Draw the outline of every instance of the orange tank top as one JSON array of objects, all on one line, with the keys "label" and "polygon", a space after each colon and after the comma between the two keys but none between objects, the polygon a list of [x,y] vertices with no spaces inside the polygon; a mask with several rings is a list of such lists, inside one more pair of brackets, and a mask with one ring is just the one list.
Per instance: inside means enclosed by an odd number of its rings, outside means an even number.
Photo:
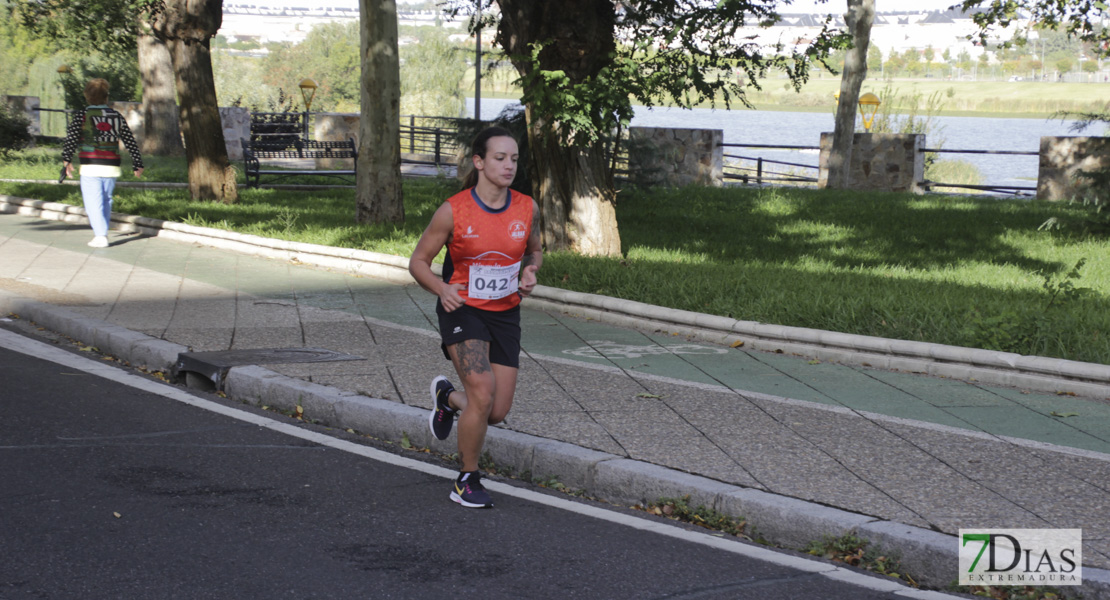
[{"label": "orange tank top", "polygon": [[531,197],[509,189],[505,207],[492,210],[480,200],[472,187],[449,198],[453,220],[453,231],[443,269],[443,278],[445,282],[465,284],[465,288],[459,291],[468,306],[491,311],[503,311],[516,307],[522,301],[518,291],[521,263],[531,231],[534,204]]}]

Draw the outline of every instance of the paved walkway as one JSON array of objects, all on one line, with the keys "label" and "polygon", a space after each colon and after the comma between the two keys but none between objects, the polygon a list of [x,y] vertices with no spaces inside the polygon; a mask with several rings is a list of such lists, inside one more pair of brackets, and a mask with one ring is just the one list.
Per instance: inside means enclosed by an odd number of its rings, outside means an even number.
[{"label": "paved walkway", "polygon": [[[1044,393],[836,363],[706,343],[663,331],[643,331],[529,307],[523,311],[524,349],[517,401],[504,428],[741,486],[892,522],[953,535],[961,528],[1083,528],[1085,566],[1110,568],[1110,390],[1100,398]],[[0,215],[0,290],[48,303],[199,351],[316,346],[365,357],[365,361],[267,365],[273,371],[358,394],[428,408],[428,383],[435,374],[452,374],[433,329],[435,299],[418,287],[155,237],[113,232],[109,249],[90,249],[87,226],[24,216]]]}]

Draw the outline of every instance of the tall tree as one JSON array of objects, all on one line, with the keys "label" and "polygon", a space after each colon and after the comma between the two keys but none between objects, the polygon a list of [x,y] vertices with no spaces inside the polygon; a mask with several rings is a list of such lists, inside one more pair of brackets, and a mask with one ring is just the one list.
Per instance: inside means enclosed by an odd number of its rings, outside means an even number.
[{"label": "tall tree", "polygon": [[142,153],[146,155],[177,156],[184,154],[181,138],[180,122],[176,100],[172,61],[166,43],[154,36],[149,24],[144,20],[140,25],[137,48],[140,74],[142,78],[143,96],[143,126]]},{"label": "tall tree", "polygon": [[210,41],[222,24],[222,0],[166,0],[151,13],[150,23],[153,33],[167,45],[173,65],[177,94],[180,101],[179,116],[186,149],[190,195],[195,199],[216,200],[231,204],[238,200],[235,172],[229,161],[218,107],[211,62]]},{"label": "tall tree", "polygon": [[400,165],[400,72],[398,48],[398,20],[396,3],[392,0],[360,0],[361,33],[360,37],[361,69],[359,152],[357,168],[356,221],[360,223],[404,222],[404,211]]},{"label": "tall tree", "polygon": [[[746,24],[769,26],[780,20],[773,0],[642,0],[616,3],[611,0],[496,0],[501,13],[496,40],[510,58],[520,77],[528,122],[529,166],[535,197],[541,205],[544,243],[548,250],[570,249],[584,254],[619,255],[620,239],[615,216],[616,197],[611,160],[614,138],[631,121],[633,102],[649,106],[666,101],[688,108],[703,102],[745,102],[743,82],[758,87],[758,82],[772,67],[785,71],[797,87],[805,81],[813,59],[821,60],[830,48],[847,45],[846,39],[825,27],[810,45],[798,48],[764,48],[739,33]],[[476,0],[451,0],[452,12],[474,12]],[[485,15],[493,4],[492,0],[477,0]]]},{"label": "tall tree", "polygon": [[845,16],[845,21],[852,37],[853,45],[846,53],[839,94],[832,146],[828,161],[827,188],[846,188],[850,186],[850,169],[852,149],[855,132],[857,106],[863,81],[866,77],[868,65],[867,58],[871,29],[875,12],[874,0],[848,0],[848,10]]},{"label": "tall tree", "polygon": [[143,38],[150,28],[145,23],[145,13],[161,0],[86,0],[82,2],[71,2],[67,0],[13,0],[12,4],[27,27],[36,33],[84,56],[92,52],[105,54],[109,61],[118,62],[133,60],[137,50],[139,69],[143,84],[143,152],[147,154],[180,154],[181,146],[173,87],[173,76],[168,55],[160,42]]}]

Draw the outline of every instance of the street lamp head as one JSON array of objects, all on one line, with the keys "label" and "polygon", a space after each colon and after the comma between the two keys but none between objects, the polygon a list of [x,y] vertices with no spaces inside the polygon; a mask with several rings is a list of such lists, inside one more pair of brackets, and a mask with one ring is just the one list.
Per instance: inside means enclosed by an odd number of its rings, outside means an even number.
[{"label": "street lamp head", "polygon": [[874,94],[869,92],[861,95],[858,101],[859,107],[864,125],[866,131],[870,131],[874,118],[881,103],[880,99]]},{"label": "street lamp head", "polygon": [[299,84],[304,102],[306,112],[309,111],[311,103],[318,85],[313,79],[305,78]]}]

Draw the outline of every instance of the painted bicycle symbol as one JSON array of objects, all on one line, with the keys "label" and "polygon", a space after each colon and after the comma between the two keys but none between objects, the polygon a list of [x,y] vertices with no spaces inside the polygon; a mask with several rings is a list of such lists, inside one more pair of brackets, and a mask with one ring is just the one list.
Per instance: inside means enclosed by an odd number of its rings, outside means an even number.
[{"label": "painted bicycle symbol", "polygon": [[563,351],[564,353],[586,358],[638,358],[651,355],[676,354],[724,354],[728,352],[726,349],[694,344],[654,345],[630,345],[600,340],[586,342],[588,346]]}]

